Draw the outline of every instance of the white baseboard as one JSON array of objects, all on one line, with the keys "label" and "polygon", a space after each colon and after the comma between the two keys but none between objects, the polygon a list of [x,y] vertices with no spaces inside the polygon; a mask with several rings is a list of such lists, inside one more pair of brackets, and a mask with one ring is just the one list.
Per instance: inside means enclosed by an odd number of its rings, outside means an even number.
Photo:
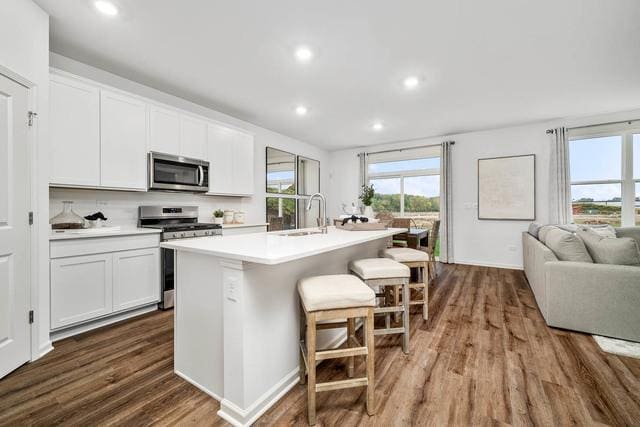
[{"label": "white baseboard", "polygon": [[[253,423],[276,403],[290,390],[299,382],[299,368],[296,367],[271,388],[250,405],[247,409],[243,409],[226,399],[222,399],[220,409],[217,414],[226,421],[237,427],[249,426]],[[343,344],[347,338],[347,331],[343,331],[324,347],[326,348],[336,348]],[[210,395],[215,395],[193,382],[189,381]]]},{"label": "white baseboard", "polygon": [[144,314],[158,310],[156,302],[154,304],[146,306],[98,319],[89,322],[50,332],[50,337],[52,343],[60,340],[66,338],[86,332],[124,320]]},{"label": "white baseboard", "polygon": [[489,267],[495,268],[506,269],[522,270],[525,268],[521,265],[504,264],[494,263],[489,263],[477,261],[460,261],[458,260],[454,263],[457,264],[474,266]]},{"label": "white baseboard", "polygon": [[218,395],[209,390],[197,382],[192,379],[188,376],[179,371],[174,369],[174,373],[186,381],[193,385],[207,394],[212,397],[219,402],[220,402],[224,399]]},{"label": "white baseboard", "polygon": [[[39,348],[38,351],[38,359],[42,357],[44,356],[54,349],[51,340],[44,342]],[[32,361],[37,360],[37,359],[33,359]]]}]

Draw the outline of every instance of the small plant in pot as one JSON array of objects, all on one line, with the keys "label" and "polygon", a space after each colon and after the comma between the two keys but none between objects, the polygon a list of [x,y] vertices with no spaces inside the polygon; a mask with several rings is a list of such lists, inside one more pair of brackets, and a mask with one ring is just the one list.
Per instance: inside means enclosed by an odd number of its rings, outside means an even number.
[{"label": "small plant in pot", "polygon": [[374,195],[375,193],[373,184],[368,185],[363,185],[359,198],[364,206],[363,213],[366,217],[372,218],[374,217],[374,213],[371,206],[373,202]]},{"label": "small plant in pot", "polygon": [[213,220],[214,224],[223,224],[224,211],[220,209],[218,209],[213,212]]}]

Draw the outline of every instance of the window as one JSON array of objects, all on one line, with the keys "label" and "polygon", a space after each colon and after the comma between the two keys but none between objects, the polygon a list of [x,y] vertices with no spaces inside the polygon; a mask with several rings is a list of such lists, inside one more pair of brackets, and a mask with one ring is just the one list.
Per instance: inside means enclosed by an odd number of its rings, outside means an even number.
[{"label": "window", "polygon": [[403,152],[394,152],[377,155],[373,154],[368,157],[368,183],[374,186],[374,197],[372,207],[375,213],[389,213],[396,217],[405,217],[412,218],[417,226],[424,226],[429,229],[435,220],[439,218],[440,179],[440,167],[439,148],[430,147],[425,149],[407,150]]},{"label": "window", "polygon": [[611,126],[602,128],[593,134],[586,134],[587,129],[583,128],[571,133],[569,146],[570,158],[572,213],[574,222],[588,224],[609,224],[613,226],[640,224],[640,170],[640,135],[622,127],[613,128]]}]

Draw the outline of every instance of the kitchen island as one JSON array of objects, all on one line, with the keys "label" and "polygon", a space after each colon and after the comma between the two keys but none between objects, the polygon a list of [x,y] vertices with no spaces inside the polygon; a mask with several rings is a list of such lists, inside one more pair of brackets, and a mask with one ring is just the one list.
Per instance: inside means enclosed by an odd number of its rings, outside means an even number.
[{"label": "kitchen island", "polygon": [[[249,425],[298,383],[299,343],[299,306],[296,284],[299,278],[316,275],[347,273],[350,260],[378,256],[379,251],[386,246],[389,237],[404,230],[398,229],[371,231],[346,231],[330,227],[326,235],[315,229],[202,238],[163,242],[160,246],[176,250],[176,282],[174,368],[177,374],[220,401],[220,416],[234,425]],[[318,348],[336,347],[346,339],[346,330],[327,330],[318,332]]]}]

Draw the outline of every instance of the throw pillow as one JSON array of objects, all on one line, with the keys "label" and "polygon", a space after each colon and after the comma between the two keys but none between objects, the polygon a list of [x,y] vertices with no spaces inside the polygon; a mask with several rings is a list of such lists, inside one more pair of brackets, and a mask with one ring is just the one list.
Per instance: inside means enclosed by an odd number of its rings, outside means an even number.
[{"label": "throw pillow", "polygon": [[611,225],[607,224],[606,225],[590,226],[592,225],[580,227],[583,228],[588,228],[605,238],[617,238],[616,231]]},{"label": "throw pillow", "polygon": [[553,251],[557,258],[562,261],[568,261],[594,263],[582,240],[575,234],[556,228],[549,231],[546,236],[546,246]]},{"label": "throw pillow", "polygon": [[577,234],[584,242],[593,260],[597,263],[605,264],[628,265],[640,265],[640,250],[636,242],[633,238],[624,237],[612,239],[603,237],[589,228],[579,228]]},{"label": "throw pillow", "polygon": [[623,237],[633,238],[637,243],[640,248],[640,226],[636,226],[634,227],[623,227],[614,229],[618,238]]},{"label": "throw pillow", "polygon": [[539,231],[542,226],[541,224],[534,222],[533,222],[529,225],[528,229],[528,233],[534,237],[536,238],[540,237],[538,235]]},{"label": "throw pillow", "polygon": [[554,229],[559,229],[555,226],[551,225],[545,225],[540,228],[538,232],[538,239],[544,244],[546,244],[546,239],[548,232]]}]

